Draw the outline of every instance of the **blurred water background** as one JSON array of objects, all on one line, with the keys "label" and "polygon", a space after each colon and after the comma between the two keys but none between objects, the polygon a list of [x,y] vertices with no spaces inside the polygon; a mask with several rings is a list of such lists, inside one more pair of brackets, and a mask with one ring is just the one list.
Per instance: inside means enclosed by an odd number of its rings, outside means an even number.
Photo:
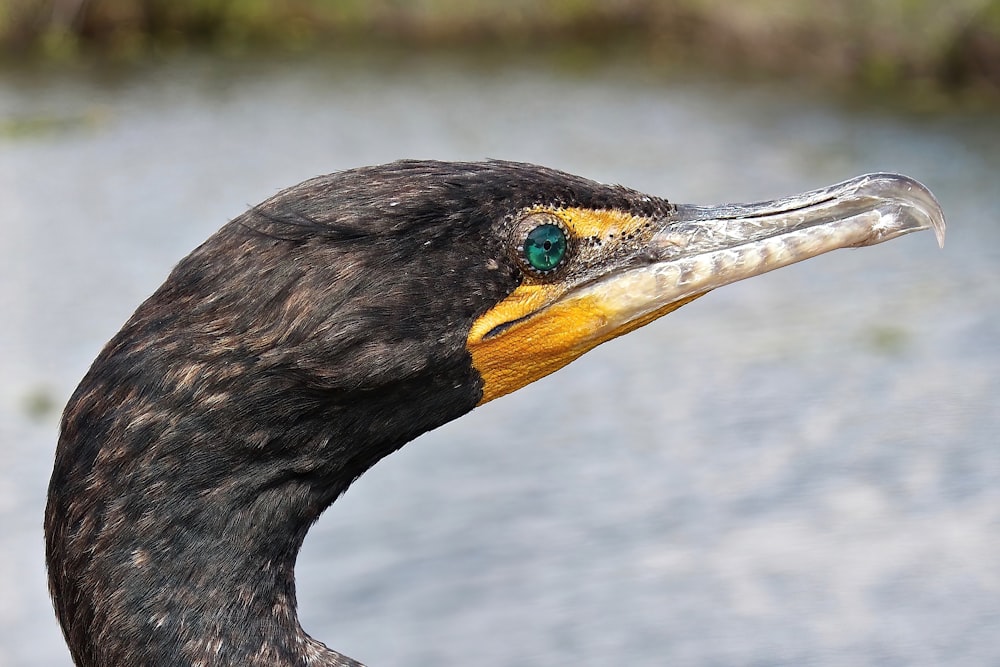
[{"label": "blurred water background", "polygon": [[0,77],[0,666],[64,666],[70,663],[46,594],[40,521],[62,405],[102,345],[185,254],[229,218],[280,189],[316,174],[403,157],[528,160],[690,203],[757,200],[818,187],[867,171],[901,171],[931,186],[948,213],[948,240],[942,252],[927,232],[863,250],[842,251],[720,290],[629,336],[603,346],[562,371],[419,439],[371,470],[311,531],[297,567],[301,617],[307,631],[348,655],[378,665],[783,665],[976,666],[1000,664],[1000,120],[988,107],[906,110],[862,97],[831,96],[802,80],[731,76],[620,58],[571,58],[355,49],[309,56],[187,55],[105,66],[7,66]]}]

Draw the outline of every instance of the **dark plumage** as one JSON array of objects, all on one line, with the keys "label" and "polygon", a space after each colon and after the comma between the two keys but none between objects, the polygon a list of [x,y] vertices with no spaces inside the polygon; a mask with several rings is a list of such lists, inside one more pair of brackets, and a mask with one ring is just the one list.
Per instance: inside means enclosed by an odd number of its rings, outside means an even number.
[{"label": "dark plumage", "polygon": [[[45,518],[46,552],[52,597],[74,660],[80,666],[163,665],[358,665],[305,635],[297,622],[293,566],[309,525],[366,470],[413,438],[564,365],[597,344],[651,321],[715,287],[844,245],[865,245],[932,225],[943,234],[943,219],[929,192],[904,176],[870,175],[828,189],[754,207],[693,208],[536,166],[506,162],[452,163],[406,161],[316,178],[279,193],[226,225],[185,259],[104,348],[65,407]],[[532,265],[525,235],[544,227],[546,240],[544,264]],[[885,200],[893,204],[867,228],[862,214]]]},{"label": "dark plumage", "polygon": [[522,274],[507,250],[505,231],[518,211],[535,204],[655,210],[669,205],[619,187],[609,187],[540,167],[499,162],[468,164],[400,162],[316,178],[284,191],[229,223],[181,262],[101,352],[66,407],[46,513],[46,543],[53,598],[74,658],[79,665],[174,664],[355,664],[305,636],[296,621],[293,564],[309,525],[366,469],[413,438],[471,410],[482,397],[482,384],[464,344],[473,320],[519,286]]}]

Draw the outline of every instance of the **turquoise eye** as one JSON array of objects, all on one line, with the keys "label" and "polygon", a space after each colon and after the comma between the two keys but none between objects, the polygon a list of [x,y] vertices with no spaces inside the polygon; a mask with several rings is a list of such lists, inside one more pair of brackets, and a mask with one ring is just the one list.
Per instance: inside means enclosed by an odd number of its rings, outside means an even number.
[{"label": "turquoise eye", "polygon": [[545,272],[552,270],[558,266],[564,258],[567,250],[567,241],[565,233],[557,224],[542,224],[531,230],[526,237],[523,248],[524,256],[529,266],[538,271]]}]

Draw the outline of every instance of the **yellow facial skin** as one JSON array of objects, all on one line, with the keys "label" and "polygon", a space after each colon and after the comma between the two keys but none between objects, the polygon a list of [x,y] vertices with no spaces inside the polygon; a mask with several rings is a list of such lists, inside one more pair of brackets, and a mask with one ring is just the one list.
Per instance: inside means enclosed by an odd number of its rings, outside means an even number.
[{"label": "yellow facial skin", "polygon": [[[577,249],[567,261],[577,266],[566,266],[567,279],[548,280],[530,276],[505,299],[483,315],[473,325],[467,343],[474,365],[485,381],[481,404],[514,391],[557,370],[603,342],[632,331],[676,309],[700,295],[661,306],[650,312],[636,314],[635,304],[623,304],[621,286],[617,286],[612,257],[629,248],[640,248],[653,234],[653,225],[650,220],[622,211],[597,211],[582,209],[536,209],[525,214],[540,213],[556,217],[569,232]],[[609,266],[604,277],[599,268],[604,265]],[[491,335],[495,328],[507,324],[505,328]],[[586,289],[578,289],[579,283],[586,283]]]}]

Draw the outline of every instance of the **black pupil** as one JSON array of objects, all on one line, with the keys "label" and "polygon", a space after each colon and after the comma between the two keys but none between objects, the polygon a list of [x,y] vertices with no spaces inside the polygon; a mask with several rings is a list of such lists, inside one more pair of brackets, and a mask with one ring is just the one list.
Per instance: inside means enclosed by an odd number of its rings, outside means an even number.
[{"label": "black pupil", "polygon": [[550,271],[560,264],[564,257],[567,249],[566,236],[560,227],[554,224],[543,224],[536,227],[528,234],[523,246],[523,251],[525,259],[532,268],[545,272]]}]

